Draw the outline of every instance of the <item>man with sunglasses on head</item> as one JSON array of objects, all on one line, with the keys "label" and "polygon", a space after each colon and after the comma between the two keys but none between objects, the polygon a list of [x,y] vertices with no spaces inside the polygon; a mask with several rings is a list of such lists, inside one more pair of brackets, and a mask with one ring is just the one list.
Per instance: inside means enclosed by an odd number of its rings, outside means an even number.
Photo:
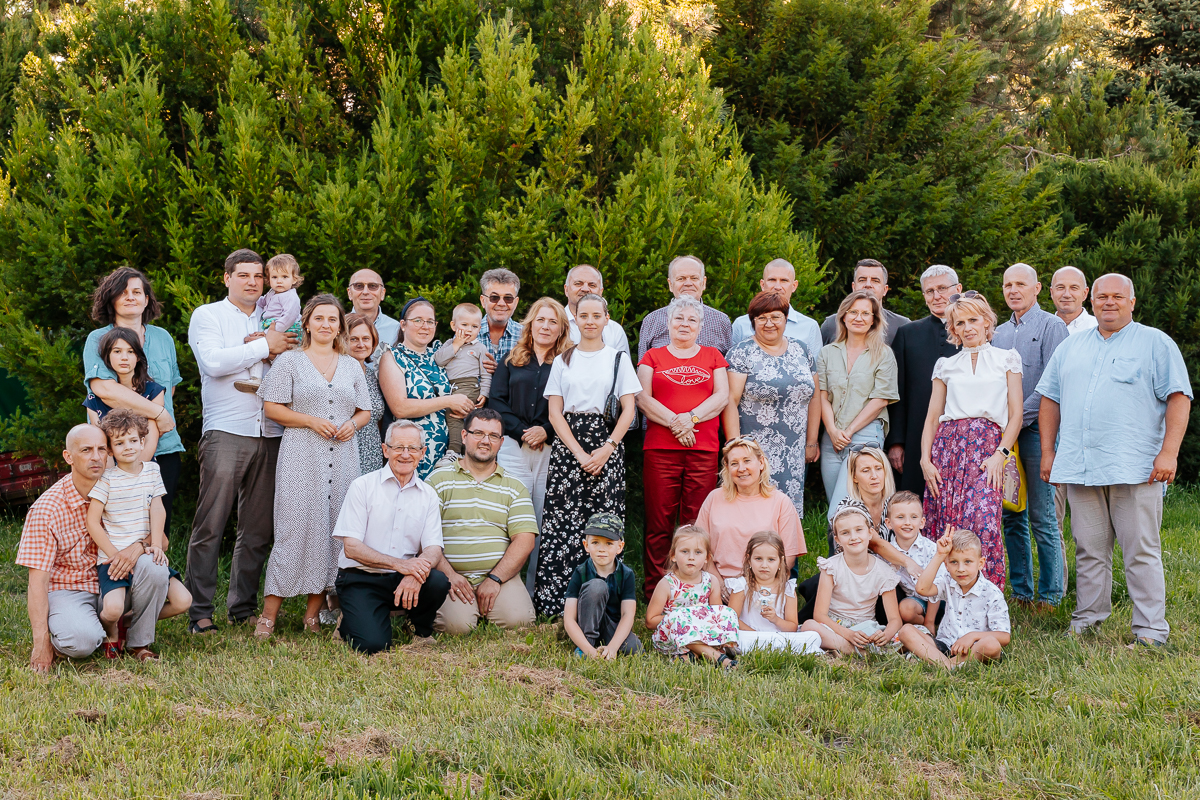
[{"label": "man with sunglasses on head", "polygon": [[444,549],[438,568],[450,579],[450,593],[438,612],[434,625],[436,631],[456,634],[471,631],[483,617],[504,630],[525,627],[535,622],[533,603],[519,575],[533,548],[538,529],[533,503],[525,486],[495,462],[504,435],[501,415],[493,409],[484,408],[471,411],[464,420],[462,433],[463,457],[444,462],[427,479],[440,498]]},{"label": "man with sunglasses on head", "polygon": [[923,294],[930,316],[900,326],[891,345],[897,364],[897,390],[900,398],[889,409],[889,430],[885,442],[888,458],[894,470],[898,472],[897,489],[911,491],[923,497],[925,482],[920,466],[922,433],[932,394],[932,376],[937,359],[955,355],[959,348],[948,342],[944,319],[951,295],[963,292],[955,270],[945,265],[933,265],[924,271],[920,279]]},{"label": "man with sunglasses on head", "polygon": [[386,288],[380,275],[371,269],[360,269],[351,276],[348,286],[347,293],[353,307],[353,311],[362,315],[373,324],[378,334],[378,347],[370,362],[377,370],[380,354],[384,348],[395,344],[399,334],[400,322],[382,312],[381,304],[386,296]]},{"label": "man with sunglasses on head", "polygon": [[506,269],[498,268],[485,271],[480,280],[481,292],[480,300],[485,312],[484,321],[479,330],[478,339],[488,349],[488,356],[483,363],[488,373],[493,373],[497,365],[517,344],[523,327],[512,319],[519,301],[520,280],[516,274]]}]

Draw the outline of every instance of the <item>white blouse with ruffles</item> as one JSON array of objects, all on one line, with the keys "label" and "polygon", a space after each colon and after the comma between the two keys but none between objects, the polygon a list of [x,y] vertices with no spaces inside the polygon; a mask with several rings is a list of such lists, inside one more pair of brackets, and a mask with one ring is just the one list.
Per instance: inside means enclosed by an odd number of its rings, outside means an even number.
[{"label": "white blouse with ruffles", "polygon": [[965,348],[954,356],[937,359],[932,377],[943,381],[947,389],[945,406],[940,422],[974,418],[988,419],[1005,429],[1009,420],[1007,372],[1022,374],[1022,359],[1016,350],[998,348],[988,344],[977,351],[977,361],[973,371],[971,361],[972,353]]}]

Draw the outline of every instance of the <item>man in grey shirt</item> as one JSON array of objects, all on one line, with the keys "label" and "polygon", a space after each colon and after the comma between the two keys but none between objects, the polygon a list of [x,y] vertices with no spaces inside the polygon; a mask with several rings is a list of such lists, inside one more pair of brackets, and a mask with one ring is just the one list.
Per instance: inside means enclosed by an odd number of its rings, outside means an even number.
[{"label": "man in grey shirt", "polygon": [[[872,292],[877,298],[882,309],[888,289],[888,272],[882,263],[874,259],[867,258],[857,262],[851,286],[851,292],[863,290]],[[885,340],[890,347],[899,328],[911,320],[884,308],[885,324]],[[837,333],[837,313],[828,316],[823,322],[820,329],[823,344],[827,345],[833,342]]]},{"label": "man in grey shirt", "polygon": [[1040,573],[1037,587],[1041,607],[1047,609],[1057,605],[1064,595],[1066,583],[1066,559],[1065,546],[1055,513],[1053,486],[1041,479],[1041,447],[1038,420],[1041,397],[1036,391],[1037,384],[1054,351],[1069,336],[1066,324],[1055,314],[1042,310],[1038,304],[1038,296],[1042,288],[1035,270],[1027,264],[1017,263],[1006,269],[1003,278],[1004,299],[1012,312],[1012,317],[997,328],[991,344],[996,347],[1016,350],[1022,357],[1023,426],[1016,442],[1024,469],[1027,506],[1022,512],[1003,511],[1003,524],[1013,597],[1018,604],[1032,606],[1034,599],[1032,556],[1030,529],[1037,544]]}]

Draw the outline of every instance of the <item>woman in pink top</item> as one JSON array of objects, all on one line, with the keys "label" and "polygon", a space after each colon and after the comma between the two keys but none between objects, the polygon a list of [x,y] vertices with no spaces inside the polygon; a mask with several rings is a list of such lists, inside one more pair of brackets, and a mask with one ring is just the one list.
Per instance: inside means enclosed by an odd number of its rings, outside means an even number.
[{"label": "woman in pink top", "polygon": [[697,515],[696,525],[708,531],[711,540],[710,559],[706,571],[716,575],[721,586],[723,602],[728,602],[730,594],[724,585],[725,578],[741,576],[746,545],[752,535],[765,530],[776,532],[784,542],[787,559],[786,567],[790,571],[797,557],[807,552],[800,518],[795,506],[787,494],[777,489],[771,481],[769,465],[760,445],[750,437],[738,437],[728,441],[723,448],[720,472],[720,486],[709,493]]}]

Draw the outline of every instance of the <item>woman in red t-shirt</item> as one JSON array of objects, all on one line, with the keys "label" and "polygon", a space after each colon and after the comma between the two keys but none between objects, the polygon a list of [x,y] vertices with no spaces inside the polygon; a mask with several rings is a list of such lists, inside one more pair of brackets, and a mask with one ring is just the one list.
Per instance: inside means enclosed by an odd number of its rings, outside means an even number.
[{"label": "woman in red t-shirt", "polygon": [[680,296],[667,307],[670,344],[647,351],[637,367],[642,390],[636,402],[649,421],[643,445],[645,501],[644,564],[646,597],[650,596],[664,574],[672,533],[678,525],[693,523],[706,496],[715,488],[719,453],[719,417],[729,398],[726,360],[717,349],[696,344],[704,314],[702,303],[690,296]]}]

